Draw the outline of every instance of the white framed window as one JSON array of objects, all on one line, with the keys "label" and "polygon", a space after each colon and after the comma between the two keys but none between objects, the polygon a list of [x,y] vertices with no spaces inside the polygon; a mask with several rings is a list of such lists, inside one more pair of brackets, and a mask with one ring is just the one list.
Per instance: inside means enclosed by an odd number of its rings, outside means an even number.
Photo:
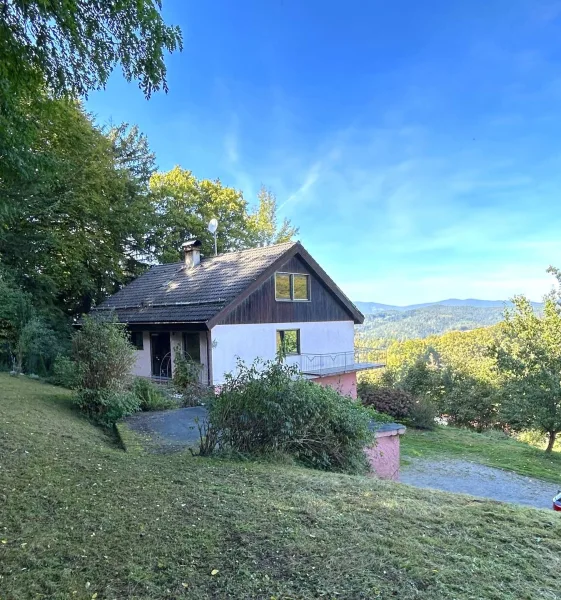
[{"label": "white framed window", "polygon": [[295,355],[300,355],[300,329],[292,329],[290,330],[277,330],[276,337],[277,353],[284,356]]},{"label": "white framed window", "polygon": [[294,301],[305,302],[310,301],[310,275],[301,273],[289,273],[279,272],[275,274],[275,297],[277,301],[281,301],[296,302]]}]

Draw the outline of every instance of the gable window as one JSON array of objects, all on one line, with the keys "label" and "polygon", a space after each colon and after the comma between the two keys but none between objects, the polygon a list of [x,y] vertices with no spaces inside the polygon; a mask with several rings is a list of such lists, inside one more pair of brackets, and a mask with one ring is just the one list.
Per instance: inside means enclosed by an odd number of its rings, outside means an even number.
[{"label": "gable window", "polygon": [[275,273],[275,290],[276,300],[281,301],[310,301],[310,278],[308,274],[292,273]]},{"label": "gable window", "polygon": [[292,299],[291,294],[291,275],[286,273],[276,273],[275,278],[275,282],[276,300],[285,300],[289,301]]},{"label": "gable window", "polygon": [[133,346],[138,350],[143,350],[143,332],[139,331],[131,331],[130,334],[130,341]]},{"label": "gable window", "polygon": [[293,330],[277,330],[276,343],[277,341],[277,353],[284,356],[291,355],[300,355],[300,329],[295,329]]}]

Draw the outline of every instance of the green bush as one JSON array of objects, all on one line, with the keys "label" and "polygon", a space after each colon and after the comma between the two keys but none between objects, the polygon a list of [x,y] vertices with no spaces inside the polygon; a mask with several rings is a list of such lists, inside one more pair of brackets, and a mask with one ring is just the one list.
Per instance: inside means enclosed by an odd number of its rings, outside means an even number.
[{"label": "green bush", "polygon": [[120,390],[128,387],[131,380],[131,371],[136,359],[136,350],[129,340],[129,335],[124,325],[116,322],[115,318],[109,319],[102,319],[85,316],[80,330],[74,335],[72,343],[73,356],[78,364],[81,378],[80,387],[84,389],[97,390],[103,389]]},{"label": "green bush", "polygon": [[411,364],[405,364],[401,367],[396,375],[395,388],[402,390],[410,394],[416,398],[427,398],[434,402],[438,402],[444,392],[443,373],[439,355],[433,350],[429,349],[425,354],[421,355]]},{"label": "green bush", "polygon": [[53,374],[49,381],[53,384],[71,389],[77,389],[80,384],[80,374],[78,364],[69,358],[63,355],[60,355],[55,358],[53,369]]},{"label": "green bush", "polygon": [[111,425],[124,416],[139,410],[140,402],[130,389],[131,373],[136,357],[135,349],[130,342],[128,333],[124,325],[117,323],[114,317],[107,319],[87,317],[83,319],[82,327],[74,336],[72,341],[73,355],[78,367],[79,379],[79,389],[77,397],[77,404],[84,412],[104,425]]},{"label": "green bush", "polygon": [[140,403],[137,397],[132,391],[100,389],[101,390],[84,389],[80,389],[77,394],[76,403],[81,410],[90,417],[102,425],[111,426],[120,419],[136,412],[140,410]]},{"label": "green bush", "polygon": [[213,395],[209,387],[201,384],[201,375],[202,365],[199,363],[188,358],[178,345],[175,349],[174,355],[173,374],[172,382],[175,389],[182,397],[182,406],[196,406],[201,404],[208,400],[209,392]]},{"label": "green bush", "polygon": [[404,423],[419,429],[433,429],[437,425],[435,420],[439,415],[438,410],[432,401],[425,398],[417,398],[410,409],[408,418],[404,420]]},{"label": "green bush", "polygon": [[145,411],[157,411],[178,408],[179,403],[166,395],[161,389],[149,380],[138,376],[134,381],[132,390],[139,402],[140,410]]},{"label": "green bush", "polygon": [[370,383],[359,383],[357,391],[358,395],[363,405],[374,408],[378,412],[386,414],[397,420],[403,420],[408,418],[415,403],[415,397],[411,394],[405,391],[388,387],[379,387]]},{"label": "green bush", "polygon": [[52,370],[56,357],[61,352],[61,346],[56,334],[52,328],[41,318],[36,317],[28,321],[22,329],[19,336],[16,346],[16,359],[19,369],[27,373],[32,373],[39,374],[43,376],[48,375]]},{"label": "green bush", "polygon": [[446,416],[450,424],[473,428],[479,431],[493,427],[501,427],[501,421],[499,413],[500,400],[497,389],[492,384],[471,378],[453,377],[447,385],[446,392],[439,402],[439,410],[442,415]]},{"label": "green bush", "polygon": [[369,428],[370,414],[360,404],[340,395],[333,389],[321,386],[297,377],[295,369],[280,362],[256,362],[249,366],[239,362],[236,376],[229,375],[219,394],[211,403],[209,416],[213,434],[221,448],[247,454],[274,455],[279,454],[289,455],[305,465],[324,470],[357,471],[364,469],[366,465],[363,448],[372,441],[372,434]]}]

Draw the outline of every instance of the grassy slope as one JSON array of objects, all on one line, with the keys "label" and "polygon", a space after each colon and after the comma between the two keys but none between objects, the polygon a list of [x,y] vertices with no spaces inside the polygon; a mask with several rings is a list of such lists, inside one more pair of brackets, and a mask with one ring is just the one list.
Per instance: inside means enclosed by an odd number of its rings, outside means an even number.
[{"label": "grassy slope", "polygon": [[561,519],[555,513],[510,507],[351,476],[326,474],[298,468],[193,458],[188,455],[130,455],[119,449],[114,440],[69,410],[67,394],[51,386],[0,376],[0,599],[11,600],[30,598],[76,599],[275,598],[413,598],[498,599],[561,598]]},{"label": "grassy slope", "polygon": [[403,438],[401,447],[403,460],[420,457],[447,456],[469,460],[531,476],[559,483],[561,489],[561,452],[557,452],[547,455],[544,451],[519,441],[508,438],[497,432],[492,432],[488,434],[480,434],[466,430],[443,426],[431,431],[422,431],[408,430],[407,435]]}]

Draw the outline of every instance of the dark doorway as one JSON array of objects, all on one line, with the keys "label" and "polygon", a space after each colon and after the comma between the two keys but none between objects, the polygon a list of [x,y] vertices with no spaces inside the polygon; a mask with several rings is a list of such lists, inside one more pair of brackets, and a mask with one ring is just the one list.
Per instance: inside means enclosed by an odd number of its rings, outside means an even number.
[{"label": "dark doorway", "polygon": [[164,333],[151,333],[150,337],[151,341],[151,350],[152,376],[170,378],[172,374],[171,359],[170,332]]}]

